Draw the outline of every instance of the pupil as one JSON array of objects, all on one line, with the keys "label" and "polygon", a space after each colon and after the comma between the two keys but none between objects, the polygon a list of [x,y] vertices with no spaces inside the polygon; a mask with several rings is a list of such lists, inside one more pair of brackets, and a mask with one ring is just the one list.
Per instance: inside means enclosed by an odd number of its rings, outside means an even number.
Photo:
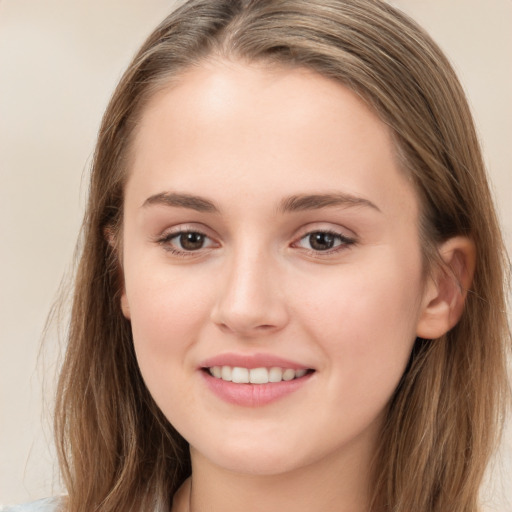
[{"label": "pupil", "polygon": [[312,233],[309,237],[310,246],[314,249],[322,251],[323,250],[327,250],[332,248],[335,240],[335,236],[329,233],[324,233],[318,232],[316,233]]},{"label": "pupil", "polygon": [[180,243],[183,248],[187,250],[196,250],[201,248],[204,242],[204,235],[199,233],[191,232],[186,233],[182,233],[180,236]]}]

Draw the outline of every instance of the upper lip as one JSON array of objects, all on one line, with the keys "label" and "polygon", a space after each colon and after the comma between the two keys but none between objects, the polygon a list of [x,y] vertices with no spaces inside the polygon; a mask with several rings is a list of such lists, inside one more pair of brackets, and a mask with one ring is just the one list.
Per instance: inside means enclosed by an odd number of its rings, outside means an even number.
[{"label": "upper lip", "polygon": [[223,366],[238,367],[250,369],[264,367],[268,368],[275,367],[288,368],[296,370],[305,369],[311,369],[311,368],[297,362],[270,354],[257,353],[255,354],[244,354],[227,353],[214,356],[205,360],[200,364],[200,368],[210,368],[216,366]]}]

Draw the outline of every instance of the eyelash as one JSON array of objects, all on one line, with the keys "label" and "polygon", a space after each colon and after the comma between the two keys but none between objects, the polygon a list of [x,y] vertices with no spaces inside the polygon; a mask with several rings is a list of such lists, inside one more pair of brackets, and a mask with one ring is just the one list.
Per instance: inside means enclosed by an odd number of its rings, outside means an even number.
[{"label": "eyelash", "polygon": [[[322,229],[317,229],[306,232],[290,246],[301,249],[305,252],[315,257],[320,257],[334,254],[345,250],[356,243],[356,239],[348,237],[334,230]],[[208,249],[211,247],[201,247],[196,250],[177,249],[171,244],[172,240],[188,234],[198,235],[207,240],[212,240],[209,236],[201,230],[195,229],[182,229],[180,230],[165,234],[157,239],[156,242],[172,255],[184,258],[200,254],[204,249]],[[321,250],[310,249],[297,246],[301,241],[316,234],[327,235],[331,236],[340,243],[332,248]]]},{"label": "eyelash", "polygon": [[202,236],[206,240],[212,240],[207,234],[200,230],[196,229],[180,229],[180,230],[168,233],[165,234],[156,240],[158,244],[162,246],[168,252],[175,256],[186,258],[195,255],[206,248],[202,247],[196,250],[191,250],[181,249],[175,248],[172,244],[172,240],[188,234],[198,235]]},{"label": "eyelash", "polygon": [[298,241],[293,243],[292,246],[297,246],[302,241],[315,234],[328,235],[332,236],[339,244],[326,250],[319,250],[303,248],[302,249],[314,257],[320,257],[335,254],[348,249],[352,245],[356,244],[356,239],[348,237],[334,230],[324,229],[315,229],[307,232],[298,239]]}]

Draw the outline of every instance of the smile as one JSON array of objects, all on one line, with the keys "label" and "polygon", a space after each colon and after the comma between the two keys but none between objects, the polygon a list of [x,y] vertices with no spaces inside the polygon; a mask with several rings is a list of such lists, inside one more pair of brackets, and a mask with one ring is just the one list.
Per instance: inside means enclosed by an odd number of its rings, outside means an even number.
[{"label": "smile", "polygon": [[317,373],[315,369],[308,365],[271,354],[258,353],[252,354],[223,353],[202,361],[198,366],[199,373],[208,390],[223,401],[233,405],[245,407],[261,407],[295,394],[300,393],[301,389],[309,387],[316,379],[311,379]]},{"label": "smile", "polygon": [[298,369],[275,367],[265,368],[267,367],[253,368],[249,368],[234,366],[214,366],[207,369],[211,376],[224,381],[242,384],[259,384],[278,383],[284,381],[289,381],[303,377],[310,371],[306,369]]}]

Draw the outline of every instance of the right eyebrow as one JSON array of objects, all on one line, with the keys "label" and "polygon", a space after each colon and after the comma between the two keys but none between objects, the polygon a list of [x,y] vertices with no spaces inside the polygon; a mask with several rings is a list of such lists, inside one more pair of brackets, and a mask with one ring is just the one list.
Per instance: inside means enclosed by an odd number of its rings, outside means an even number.
[{"label": "right eyebrow", "polygon": [[142,206],[143,207],[154,205],[161,205],[173,207],[178,207],[190,209],[202,212],[219,213],[218,208],[209,200],[198,196],[180,193],[162,192],[151,196],[145,200]]}]

